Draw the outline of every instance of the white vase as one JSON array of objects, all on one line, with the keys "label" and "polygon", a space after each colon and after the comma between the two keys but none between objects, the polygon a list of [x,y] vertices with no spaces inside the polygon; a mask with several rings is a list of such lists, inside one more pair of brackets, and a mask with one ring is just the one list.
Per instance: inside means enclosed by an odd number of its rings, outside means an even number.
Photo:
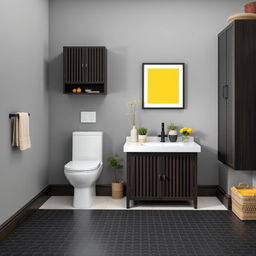
[{"label": "white vase", "polygon": [[133,128],[131,130],[130,134],[131,138],[131,142],[137,142],[137,130],[135,126],[133,126]]}]

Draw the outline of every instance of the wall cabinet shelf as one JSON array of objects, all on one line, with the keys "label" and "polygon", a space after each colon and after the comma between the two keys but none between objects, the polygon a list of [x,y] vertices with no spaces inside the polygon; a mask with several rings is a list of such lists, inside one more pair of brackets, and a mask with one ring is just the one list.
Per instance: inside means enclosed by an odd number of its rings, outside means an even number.
[{"label": "wall cabinet shelf", "polygon": [[218,158],[220,161],[236,170],[256,170],[256,138],[255,134],[256,122],[256,44],[256,20],[237,20],[232,23],[223,30],[218,36]]},{"label": "wall cabinet shelf", "polygon": [[193,200],[195,209],[197,206],[197,153],[139,153],[127,153],[127,208],[130,208],[130,200],[138,201],[142,200]]},{"label": "wall cabinet shelf", "polygon": [[107,52],[106,47],[67,47],[63,47],[64,83],[64,93],[73,93],[73,89],[80,88],[82,92],[73,94],[107,94]]}]

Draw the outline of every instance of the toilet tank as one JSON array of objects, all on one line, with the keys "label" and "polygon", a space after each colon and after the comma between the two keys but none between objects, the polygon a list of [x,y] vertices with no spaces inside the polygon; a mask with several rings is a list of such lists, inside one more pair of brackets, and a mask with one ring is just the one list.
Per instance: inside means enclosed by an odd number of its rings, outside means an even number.
[{"label": "toilet tank", "polygon": [[72,160],[78,161],[87,160],[97,160],[102,161],[103,141],[103,132],[97,132],[99,131],[95,132],[73,132],[72,139]]}]

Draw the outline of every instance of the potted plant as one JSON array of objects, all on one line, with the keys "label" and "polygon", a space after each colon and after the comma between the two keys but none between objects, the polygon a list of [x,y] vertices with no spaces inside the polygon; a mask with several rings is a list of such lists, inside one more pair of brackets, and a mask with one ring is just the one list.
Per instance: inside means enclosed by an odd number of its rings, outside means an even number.
[{"label": "potted plant", "polygon": [[168,135],[170,142],[176,142],[177,140],[178,134],[177,130],[178,126],[173,123],[170,123],[168,126],[169,131]]},{"label": "potted plant", "polygon": [[132,128],[130,134],[131,138],[131,142],[137,142],[137,130],[135,124],[136,126],[136,115],[137,107],[139,103],[139,101],[137,100],[132,101],[128,102],[129,114],[129,118],[132,125]]},{"label": "potted plant", "polygon": [[191,128],[185,128],[187,127],[180,129],[180,133],[184,136],[182,136],[182,141],[185,142],[189,142],[190,138],[189,140],[189,135],[194,132],[193,131]]},{"label": "potted plant", "polygon": [[147,139],[147,132],[148,132],[147,128],[142,127],[138,129],[138,132],[139,136],[138,134],[138,139],[140,143],[145,143]]},{"label": "potted plant", "polygon": [[107,160],[107,161],[113,168],[113,172],[112,189],[112,198],[115,199],[119,199],[123,198],[123,190],[124,184],[123,180],[119,179],[118,178],[118,170],[121,170],[123,167],[124,166],[120,164],[120,160],[118,155],[117,154],[110,156]]}]

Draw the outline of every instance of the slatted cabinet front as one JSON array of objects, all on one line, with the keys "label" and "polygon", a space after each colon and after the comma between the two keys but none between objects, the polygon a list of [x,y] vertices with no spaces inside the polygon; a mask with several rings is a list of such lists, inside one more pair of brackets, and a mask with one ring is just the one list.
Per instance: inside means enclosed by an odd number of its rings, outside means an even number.
[{"label": "slatted cabinet front", "polygon": [[79,93],[91,93],[91,91],[98,94],[107,94],[107,51],[106,47],[101,47],[97,46],[93,47],[73,47],[65,46],[63,48],[64,82],[64,93],[75,93],[78,92],[73,90],[79,88]]},{"label": "slatted cabinet front", "polygon": [[197,207],[197,153],[127,153],[127,206],[129,209],[129,200],[193,200],[195,208]]}]

